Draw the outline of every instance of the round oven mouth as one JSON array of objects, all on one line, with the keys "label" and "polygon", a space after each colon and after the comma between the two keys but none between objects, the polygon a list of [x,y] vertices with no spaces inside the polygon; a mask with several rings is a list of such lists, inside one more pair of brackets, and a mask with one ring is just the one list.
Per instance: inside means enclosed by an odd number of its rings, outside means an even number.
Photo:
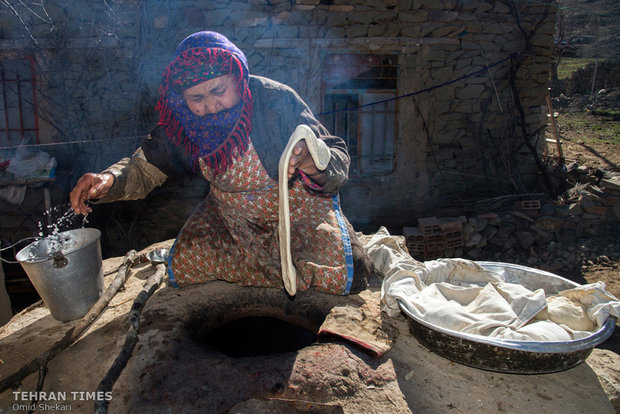
[{"label": "round oven mouth", "polygon": [[295,297],[291,297],[279,289],[257,288],[246,288],[237,290],[205,302],[200,309],[196,310],[186,322],[185,328],[191,339],[209,349],[214,350],[234,358],[275,355],[298,351],[317,342],[318,331],[334,304],[331,300],[324,300],[334,296],[312,292],[299,292]]},{"label": "round oven mouth", "polygon": [[273,316],[247,315],[205,332],[195,332],[195,339],[199,342],[233,358],[275,355],[299,350],[313,344],[317,341],[317,332],[306,327],[300,326]]}]

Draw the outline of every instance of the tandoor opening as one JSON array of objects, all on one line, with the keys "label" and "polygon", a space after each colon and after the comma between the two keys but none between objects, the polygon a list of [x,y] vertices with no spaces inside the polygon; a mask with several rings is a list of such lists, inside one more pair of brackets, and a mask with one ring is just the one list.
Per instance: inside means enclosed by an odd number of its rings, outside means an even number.
[{"label": "tandoor opening", "polygon": [[234,320],[203,333],[197,333],[199,341],[231,357],[243,357],[280,354],[299,350],[316,342],[317,334],[308,329],[271,316],[247,316]]}]

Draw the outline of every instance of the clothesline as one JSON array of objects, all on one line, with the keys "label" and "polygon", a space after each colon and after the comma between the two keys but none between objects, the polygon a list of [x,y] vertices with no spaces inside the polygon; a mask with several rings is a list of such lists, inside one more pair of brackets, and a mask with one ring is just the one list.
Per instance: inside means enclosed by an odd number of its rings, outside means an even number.
[{"label": "clothesline", "polygon": [[551,7],[555,7],[561,10],[568,10],[577,11],[584,14],[597,15],[606,16],[610,16],[610,14],[597,11],[590,8],[576,7],[559,5],[559,2],[555,3],[548,2],[536,0],[524,0],[534,4],[538,4],[547,6]]},{"label": "clothesline", "polygon": [[[514,53],[507,57],[484,67],[473,72],[448,81],[444,82],[406,94],[387,99],[352,107],[343,108],[338,110],[318,113],[316,116],[322,116],[342,112],[351,111],[370,106],[377,105],[413,96],[455,83],[478,74],[506,62],[516,56]],[[25,148],[30,147],[45,147],[62,145],[83,144],[88,144],[96,142],[108,142],[116,140],[144,139],[146,135],[141,136],[121,137],[114,137],[90,140],[80,140],[51,143],[33,144],[0,147],[0,150],[15,149],[19,147]]]},{"label": "clothesline", "polygon": [[14,146],[8,146],[0,147],[0,150],[4,150],[20,148],[28,148],[32,147],[37,148],[48,146],[68,145],[73,144],[90,144],[96,142],[108,142],[118,140],[132,140],[143,139],[147,136],[146,134],[141,136],[119,137],[114,137],[97,139],[87,140],[82,140],[68,141],[47,143],[37,144],[26,144]]},{"label": "clothesline", "polygon": [[513,54],[490,65],[487,65],[483,68],[449,81],[445,82],[402,95],[387,99],[357,106],[344,108],[337,110],[319,113],[315,116],[321,116],[350,111],[359,109],[365,107],[376,105],[393,101],[409,97],[430,91],[462,80],[476,75],[484,71],[501,64],[511,59],[517,55]]}]

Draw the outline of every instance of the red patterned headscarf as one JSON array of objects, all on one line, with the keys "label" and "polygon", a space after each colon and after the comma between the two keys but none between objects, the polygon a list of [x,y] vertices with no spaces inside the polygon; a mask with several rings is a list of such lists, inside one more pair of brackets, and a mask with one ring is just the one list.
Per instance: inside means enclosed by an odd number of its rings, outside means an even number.
[{"label": "red patterned headscarf", "polygon": [[[183,144],[187,152],[192,156],[193,168],[197,168],[197,161],[200,157],[211,168],[214,175],[225,172],[232,159],[241,155],[246,150],[251,129],[252,109],[252,99],[249,87],[249,74],[246,56],[238,48],[223,35],[213,32],[204,31],[190,35],[179,44],[175,53],[175,58],[165,69],[159,91],[160,97],[155,109],[159,115],[159,125],[164,128],[169,138],[178,145]],[[191,112],[182,95],[183,90],[200,83],[223,75],[231,75],[235,81],[241,101],[234,107],[214,114],[210,114],[200,117]]]}]

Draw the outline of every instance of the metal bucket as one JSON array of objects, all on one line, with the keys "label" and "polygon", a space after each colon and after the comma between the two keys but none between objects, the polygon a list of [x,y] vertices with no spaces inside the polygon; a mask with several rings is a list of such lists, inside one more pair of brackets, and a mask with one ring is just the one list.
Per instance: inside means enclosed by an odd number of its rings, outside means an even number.
[{"label": "metal bucket", "polygon": [[103,293],[104,286],[103,279],[102,257],[100,243],[101,231],[91,228],[83,228],[63,232],[35,241],[17,253],[16,258],[20,263],[37,291],[49,309],[53,317],[60,321],[67,321],[80,318],[86,314]]}]

